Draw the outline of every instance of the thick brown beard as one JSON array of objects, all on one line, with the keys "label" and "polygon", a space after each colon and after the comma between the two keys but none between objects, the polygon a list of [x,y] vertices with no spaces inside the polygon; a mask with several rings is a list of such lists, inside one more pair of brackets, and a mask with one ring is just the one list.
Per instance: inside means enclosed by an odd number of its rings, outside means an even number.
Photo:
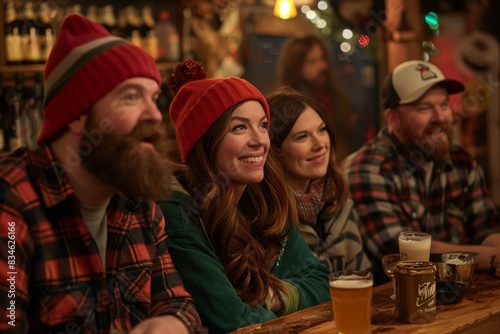
[{"label": "thick brown beard", "polygon": [[[80,153],[83,165],[98,178],[104,182],[113,186],[130,196],[158,200],[167,199],[170,193],[170,179],[172,172],[172,165],[168,156],[172,143],[167,138],[166,130],[163,124],[152,124],[148,122],[139,122],[130,133],[120,136],[113,132],[109,133],[102,133],[102,141],[92,146],[90,153],[84,155]],[[100,131],[95,122],[89,117],[86,126],[87,133],[94,133],[91,131]],[[140,148],[140,142],[146,138],[153,144],[154,149]],[[80,144],[87,139],[83,137]]]},{"label": "thick brown beard", "polygon": [[[416,137],[412,136],[408,126],[403,122],[401,122],[401,133],[404,138],[403,139],[404,144],[411,150],[418,150],[424,153],[426,159],[438,161],[442,159],[449,154],[451,147],[451,124],[442,122],[438,124],[428,126],[420,137]],[[438,141],[433,140],[430,136],[436,131],[440,131],[443,130],[446,136],[446,140],[442,139]]]},{"label": "thick brown beard", "polygon": [[424,133],[424,137],[431,135],[437,131],[442,131],[446,134],[446,139],[442,138],[437,141],[434,141],[435,145],[435,149],[433,153],[433,158],[437,161],[442,159],[449,154],[451,147],[451,124],[447,123],[441,123],[440,125],[428,127]]}]

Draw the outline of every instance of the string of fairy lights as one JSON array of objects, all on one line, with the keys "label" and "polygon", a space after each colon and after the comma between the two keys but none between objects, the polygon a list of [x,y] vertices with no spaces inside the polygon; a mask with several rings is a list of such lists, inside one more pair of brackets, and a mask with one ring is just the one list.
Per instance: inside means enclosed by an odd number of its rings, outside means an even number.
[{"label": "string of fairy lights", "polygon": [[[332,38],[338,45],[340,49],[346,56],[351,56],[358,48],[365,48],[376,49],[378,46],[376,35],[376,29],[365,29],[365,31],[359,28],[349,28],[338,18],[333,9],[327,1],[321,0],[317,2],[316,8],[312,8],[307,5],[301,5],[300,11],[310,22],[326,36]],[[424,52],[427,56],[435,54],[438,52],[430,40],[439,36],[439,16],[434,12],[427,12],[423,19],[427,26],[426,39],[422,46]],[[371,26],[376,28],[376,24],[381,24],[380,21]]]},{"label": "string of fairy lights", "polygon": [[356,50],[356,48],[365,48],[371,46],[376,47],[375,38],[360,29],[352,29],[345,26],[335,13],[327,1],[321,0],[317,2],[316,9],[306,5],[301,6],[300,11],[311,23],[325,35],[333,39],[339,47],[345,56],[351,56]]}]

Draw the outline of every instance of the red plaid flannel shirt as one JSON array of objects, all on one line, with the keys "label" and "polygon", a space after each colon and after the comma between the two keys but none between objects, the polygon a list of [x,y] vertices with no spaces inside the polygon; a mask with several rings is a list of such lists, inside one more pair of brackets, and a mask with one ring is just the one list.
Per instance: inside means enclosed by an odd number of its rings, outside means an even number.
[{"label": "red plaid flannel shirt", "polygon": [[128,331],[144,319],[159,315],[172,314],[192,323],[196,327],[202,326],[191,297],[185,289],[168,252],[168,241],[164,226],[165,222],[161,211],[152,201],[134,200],[122,194],[112,197],[107,210],[108,238],[105,271],[102,266],[97,248],[80,214],[78,203],[69,182],[53,159],[50,149],[45,145],[34,151],[20,149],[0,161],[0,332],[61,333],[108,333],[111,328]]}]

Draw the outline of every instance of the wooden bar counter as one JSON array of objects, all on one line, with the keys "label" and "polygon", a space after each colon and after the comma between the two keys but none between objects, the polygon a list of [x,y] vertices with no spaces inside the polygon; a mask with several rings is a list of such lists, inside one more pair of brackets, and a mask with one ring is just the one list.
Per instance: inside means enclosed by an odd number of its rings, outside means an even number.
[{"label": "wooden bar counter", "polygon": [[[461,334],[479,334],[500,333],[500,280],[489,274],[476,272],[472,284],[466,292],[464,299],[460,303],[437,306],[436,322],[428,324],[409,324],[401,323],[397,320],[395,302],[389,298],[393,291],[393,284],[389,282],[374,288],[371,327],[371,333],[427,333],[444,334],[448,333]],[[327,302],[265,323],[252,325],[236,330],[232,334],[265,334],[297,333],[312,334],[336,334],[336,325],[333,319],[331,302]]]}]

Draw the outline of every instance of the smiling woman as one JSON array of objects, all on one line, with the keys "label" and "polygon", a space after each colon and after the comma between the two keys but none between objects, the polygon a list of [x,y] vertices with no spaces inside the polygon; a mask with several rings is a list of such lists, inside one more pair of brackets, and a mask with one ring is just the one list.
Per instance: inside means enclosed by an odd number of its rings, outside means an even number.
[{"label": "smiling woman", "polygon": [[219,145],[216,155],[216,162],[218,167],[222,170],[226,172],[231,182],[235,184],[235,190],[238,197],[242,194],[247,184],[252,184],[260,182],[264,177],[264,163],[269,149],[270,143],[267,127],[267,117],[260,103],[256,101],[245,101],[236,107],[233,112],[229,121],[228,130]]},{"label": "smiling woman", "polygon": [[329,300],[327,271],[311,253],[296,227],[296,209],[270,143],[268,131],[269,108],[264,97],[254,86],[241,78],[208,79],[202,66],[189,60],[177,66],[168,82],[174,98],[169,112],[175,125],[177,138],[182,160],[186,165],[173,182],[173,195],[169,201],[159,203],[166,217],[171,252],[175,266],[180,273],[184,283],[195,299],[202,320],[211,333],[223,333],[254,323],[259,323]]},{"label": "smiling woman", "polygon": [[279,159],[298,208],[299,228],[311,250],[330,271],[347,270],[366,270],[370,268],[370,263],[363,250],[362,242],[357,225],[357,217],[352,210],[352,202],[347,199],[347,184],[334,158],[335,142],[334,133],[321,105],[314,100],[288,87],[281,87],[267,97],[273,120],[270,133],[273,145],[279,152]]}]

